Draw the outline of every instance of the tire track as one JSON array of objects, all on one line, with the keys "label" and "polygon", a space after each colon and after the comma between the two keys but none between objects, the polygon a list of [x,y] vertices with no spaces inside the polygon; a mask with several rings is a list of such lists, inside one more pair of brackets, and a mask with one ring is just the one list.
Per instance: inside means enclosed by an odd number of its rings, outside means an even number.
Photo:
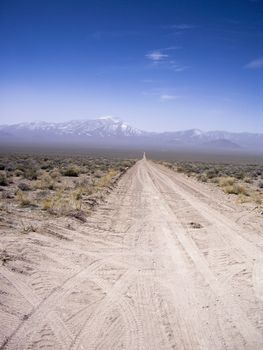
[{"label": "tire track", "polygon": [[127,339],[125,341],[126,346],[131,347],[133,349],[140,349],[136,344],[141,341],[138,337],[139,333],[138,328],[138,322],[132,308],[128,302],[124,301],[123,297],[130,285],[136,277],[136,270],[132,269],[126,272],[115,284],[108,292],[97,308],[96,308],[92,317],[88,319],[74,341],[71,345],[71,350],[76,350],[84,347],[84,344],[89,344],[89,350],[96,348],[96,345],[99,340],[99,334],[107,316],[109,316],[113,308],[116,308],[119,303],[121,311],[123,319],[126,333],[128,333]]},{"label": "tire track", "polygon": [[[77,283],[80,283],[86,279],[89,272],[97,271],[102,265],[102,261],[96,261],[88,267],[81,270],[75,273],[64,282],[59,288],[55,288],[46,299],[42,300],[32,311],[26,320],[20,323],[18,327],[14,331],[6,343],[1,346],[0,349],[17,349],[18,344],[26,344],[31,330],[34,329],[37,324],[38,328],[43,322],[43,316],[54,310],[54,308],[58,306],[59,302],[62,302],[64,297],[74,288]],[[67,338],[71,338],[71,334],[67,334]],[[60,333],[59,329],[57,333]]]},{"label": "tire track", "polygon": [[[196,246],[192,239],[185,234],[183,226],[178,221],[168,204],[162,199],[161,194],[159,196],[159,206],[164,216],[167,216],[167,222],[170,226],[176,224],[177,229],[175,233],[182,246],[194,263],[197,269],[202,275],[209,285],[210,287],[220,300],[227,314],[233,321],[245,339],[249,341],[250,347],[254,349],[259,349],[259,344],[263,344],[263,336],[247,317],[247,314],[240,307],[235,298],[231,296],[231,294],[226,293],[224,288],[211,271],[205,259]],[[241,238],[233,241],[249,245],[247,249],[242,246],[240,248],[248,254],[248,251],[254,254],[251,256],[263,256],[257,249],[234,232],[233,234]],[[162,184],[169,185],[172,181],[167,177],[162,174],[160,175],[156,169],[151,166],[148,168],[150,175],[152,171],[154,177]],[[212,213],[209,217],[206,213],[206,216],[208,220],[212,218],[216,221],[216,224],[222,224],[222,221],[218,219],[218,215],[214,213],[214,209],[209,209],[207,210]],[[193,198],[192,199],[191,204],[199,211],[205,207],[204,203],[200,203],[201,208],[195,203]],[[184,198],[184,192],[176,187],[175,191]],[[153,185],[156,189],[156,193],[160,193],[156,187],[153,181]],[[171,241],[170,245],[172,246],[172,238],[167,238]],[[226,229],[225,224],[222,228]],[[235,311],[232,313],[233,307]],[[242,320],[247,320],[244,322],[240,321]]]}]

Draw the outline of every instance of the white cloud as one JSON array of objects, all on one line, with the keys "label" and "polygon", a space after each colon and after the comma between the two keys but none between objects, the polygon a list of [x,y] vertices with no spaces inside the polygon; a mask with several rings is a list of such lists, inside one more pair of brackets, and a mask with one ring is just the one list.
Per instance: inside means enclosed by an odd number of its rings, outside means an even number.
[{"label": "white cloud", "polygon": [[165,51],[178,50],[182,48],[179,46],[168,46],[170,47],[163,48],[162,51]]},{"label": "white cloud", "polygon": [[178,66],[174,67],[174,71],[177,72],[182,72],[187,70],[191,67],[187,66],[180,66],[176,65]]},{"label": "white cloud", "polygon": [[259,69],[263,68],[263,58],[259,58],[259,59],[252,60],[252,61],[245,65],[245,68],[250,69]]},{"label": "white cloud", "polygon": [[163,53],[160,51],[153,51],[147,54],[146,55],[147,58],[155,62],[161,61],[168,57],[168,55]]},{"label": "white cloud", "polygon": [[169,101],[178,99],[180,96],[176,95],[172,95],[164,94],[160,96],[161,101]]}]

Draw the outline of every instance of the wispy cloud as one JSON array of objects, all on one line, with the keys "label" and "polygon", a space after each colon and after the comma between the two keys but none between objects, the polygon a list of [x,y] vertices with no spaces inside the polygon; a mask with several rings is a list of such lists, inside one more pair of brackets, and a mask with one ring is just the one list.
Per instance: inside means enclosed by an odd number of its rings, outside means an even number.
[{"label": "wispy cloud", "polygon": [[168,62],[171,69],[176,72],[182,72],[190,68],[189,66],[182,65],[178,63],[178,62],[174,60],[171,60]]},{"label": "wispy cloud", "polygon": [[152,98],[156,101],[163,102],[172,102],[182,98],[182,96],[177,94],[177,91],[173,90],[175,89],[167,88],[153,88],[146,91],[142,91],[142,95],[148,98]]},{"label": "wispy cloud", "polygon": [[150,52],[145,55],[145,57],[153,62],[155,67],[165,68],[168,69],[172,70],[176,72],[181,72],[186,70],[190,67],[180,64],[169,54],[163,52],[168,51],[176,49],[177,48],[173,46],[169,47],[168,47],[161,50],[155,50]]},{"label": "wispy cloud", "polygon": [[249,62],[249,63],[245,65],[245,68],[250,69],[256,70],[258,69],[262,69],[263,67],[263,58],[260,58],[253,60]]},{"label": "wispy cloud", "polygon": [[168,55],[158,50],[154,51],[153,51],[146,54],[146,57],[151,60],[155,62],[158,62],[163,60],[169,57]]},{"label": "wispy cloud", "polygon": [[170,101],[175,100],[181,97],[177,95],[162,94],[160,97],[160,100],[163,101]]},{"label": "wispy cloud", "polygon": [[188,24],[175,24],[168,27],[172,29],[182,30],[186,30],[195,28],[196,26]]},{"label": "wispy cloud", "polygon": [[181,47],[179,46],[168,46],[170,47],[166,47],[162,49],[159,50],[161,51],[169,51],[181,49]]},{"label": "wispy cloud", "polygon": [[179,66],[174,67],[174,71],[177,72],[182,72],[187,70],[191,67],[187,66],[181,66],[177,65]]}]

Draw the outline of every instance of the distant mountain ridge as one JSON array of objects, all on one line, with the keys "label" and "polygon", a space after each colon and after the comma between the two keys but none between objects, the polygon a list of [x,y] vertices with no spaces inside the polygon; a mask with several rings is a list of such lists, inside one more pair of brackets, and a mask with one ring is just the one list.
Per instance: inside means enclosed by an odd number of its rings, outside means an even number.
[{"label": "distant mountain ridge", "polygon": [[0,131],[12,134],[18,134],[31,132],[32,133],[43,133],[47,135],[52,134],[60,136],[64,135],[93,136],[101,137],[120,136],[136,136],[144,134],[144,132],[138,129],[134,128],[120,120],[110,117],[101,117],[101,118],[90,120],[73,120],[68,122],[58,123],[51,123],[43,121],[30,122],[26,123],[22,123],[10,125],[4,125],[0,126]]},{"label": "distant mountain ridge", "polygon": [[133,127],[121,120],[110,117],[102,117],[97,119],[83,120],[73,120],[68,122],[56,123],[52,123],[43,121],[13,124],[0,126],[0,139],[1,143],[24,142],[58,142],[91,143],[95,144],[108,143],[113,144],[128,143],[132,146],[144,145],[160,147],[175,148],[202,148],[238,150],[238,149],[263,151],[263,134],[249,133],[244,132],[240,133],[236,133],[224,131],[203,131],[199,129],[193,129],[181,131],[156,133],[144,131]]}]

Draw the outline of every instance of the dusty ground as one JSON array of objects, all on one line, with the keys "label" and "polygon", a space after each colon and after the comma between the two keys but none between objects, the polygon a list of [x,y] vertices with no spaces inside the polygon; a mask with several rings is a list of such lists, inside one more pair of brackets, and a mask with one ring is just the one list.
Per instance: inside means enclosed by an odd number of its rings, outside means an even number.
[{"label": "dusty ground", "polygon": [[[139,349],[262,349],[263,339],[263,217],[259,211],[249,211],[224,199],[224,195],[186,177],[143,159],[130,169],[121,179],[105,203],[98,207],[86,223],[82,224],[71,218],[57,218],[44,221],[24,213],[8,214],[0,222],[1,235],[0,298],[0,349]],[[33,220],[37,228],[36,232],[18,233],[12,226],[19,215],[24,215],[24,221],[28,223]]]}]

